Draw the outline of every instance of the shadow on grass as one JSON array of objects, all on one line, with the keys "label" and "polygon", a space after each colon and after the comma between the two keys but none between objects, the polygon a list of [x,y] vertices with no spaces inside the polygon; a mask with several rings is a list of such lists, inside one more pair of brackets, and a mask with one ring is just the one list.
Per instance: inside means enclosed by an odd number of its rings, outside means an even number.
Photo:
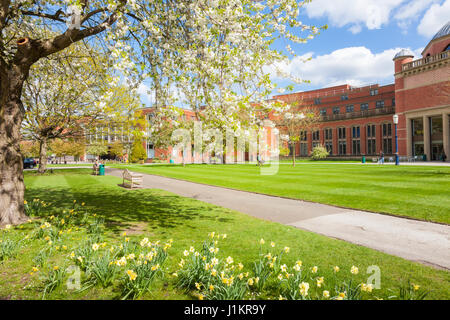
[{"label": "shadow on grass", "polygon": [[89,211],[104,218],[109,230],[117,232],[136,225],[136,223],[147,223],[148,227],[169,229],[178,227],[189,228],[194,228],[188,221],[201,219],[213,222],[229,222],[233,220],[232,216],[223,218],[223,209],[195,200],[178,196],[162,190],[148,189],[127,190],[118,186],[88,187],[78,189],[64,188],[53,188],[49,189],[37,188],[28,188],[26,192],[26,199],[31,200],[35,198],[52,203],[52,207],[69,209],[73,207],[73,200],[77,200],[78,205],[84,201]]}]

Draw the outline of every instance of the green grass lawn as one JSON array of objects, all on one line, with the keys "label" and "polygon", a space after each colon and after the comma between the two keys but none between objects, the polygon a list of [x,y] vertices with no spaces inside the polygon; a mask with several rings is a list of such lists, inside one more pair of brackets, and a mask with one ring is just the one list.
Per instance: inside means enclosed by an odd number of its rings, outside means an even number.
[{"label": "green grass lawn", "polygon": [[[341,269],[340,274],[346,277],[350,276],[350,268],[354,265],[359,267],[360,272],[354,279],[360,282],[367,281],[366,268],[376,264],[381,270],[381,289],[374,292],[375,296],[385,299],[398,292],[398,288],[409,280],[413,283],[421,285],[421,289],[430,291],[428,298],[443,299],[450,299],[450,273],[415,263],[370,249],[279,224],[261,220],[233,211],[188,198],[184,198],[161,190],[129,190],[119,187],[121,179],[110,176],[92,176],[87,168],[77,170],[66,170],[40,176],[34,173],[25,173],[26,191],[26,198],[29,202],[36,198],[52,203],[51,207],[62,208],[71,208],[75,199],[78,203],[85,202],[88,209],[106,219],[107,232],[105,241],[109,242],[119,239],[121,232],[126,231],[132,239],[141,239],[146,236],[152,241],[174,239],[173,247],[169,249],[169,259],[165,266],[166,276],[156,281],[151,294],[145,294],[144,299],[191,299],[195,297],[191,294],[174,288],[175,279],[169,275],[178,270],[178,263],[183,256],[183,251],[191,246],[199,247],[212,231],[227,235],[227,239],[221,240],[219,256],[225,258],[231,255],[236,262],[243,262],[245,271],[251,271],[251,262],[258,258],[259,248],[259,239],[264,238],[266,242],[265,248],[275,251],[288,246],[290,250],[289,254],[283,256],[283,264],[292,265],[298,260],[302,260],[305,268],[318,266],[318,274],[325,277],[325,289],[328,281],[333,275],[332,267],[338,265]],[[29,274],[33,264],[32,260],[45,241],[39,240],[24,248],[17,257],[0,262],[0,298],[13,299],[40,299],[42,292],[40,285],[39,272],[33,275]],[[82,293],[73,292],[61,287],[49,295],[48,299],[111,299],[117,297],[117,290],[113,288],[102,289],[98,287]],[[62,264],[68,253],[75,249],[86,234],[74,231],[73,235],[64,236],[64,243],[68,249],[51,257],[51,265]],[[22,229],[16,229],[10,232],[19,236],[27,232],[27,225]],[[251,169],[243,167],[236,167],[232,169],[247,172]],[[269,242],[273,240],[276,244],[275,249],[270,249]],[[199,168],[188,167],[186,173]]]},{"label": "green grass lawn", "polygon": [[342,164],[326,162],[303,162],[294,167],[287,164],[281,164],[276,175],[260,175],[259,168],[254,165],[188,165],[184,167],[177,165],[155,165],[151,166],[135,165],[119,166],[122,168],[126,167],[131,170],[219,186],[277,196],[299,199],[333,205],[401,216],[449,224],[450,220],[450,167],[405,166],[348,164]]}]

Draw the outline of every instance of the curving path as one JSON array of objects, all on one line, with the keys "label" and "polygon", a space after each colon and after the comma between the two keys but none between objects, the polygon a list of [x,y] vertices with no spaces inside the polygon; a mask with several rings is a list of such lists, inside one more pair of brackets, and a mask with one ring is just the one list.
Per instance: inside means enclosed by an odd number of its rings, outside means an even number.
[{"label": "curving path", "polygon": [[[374,249],[410,260],[415,261],[438,268],[450,270],[450,226],[374,213],[336,207],[327,205],[241,191],[180,180],[153,175],[143,174],[143,188],[154,188],[166,190],[184,197],[188,197],[234,210],[259,218],[292,226]],[[106,168],[106,174],[122,177],[122,170],[110,168]]]}]

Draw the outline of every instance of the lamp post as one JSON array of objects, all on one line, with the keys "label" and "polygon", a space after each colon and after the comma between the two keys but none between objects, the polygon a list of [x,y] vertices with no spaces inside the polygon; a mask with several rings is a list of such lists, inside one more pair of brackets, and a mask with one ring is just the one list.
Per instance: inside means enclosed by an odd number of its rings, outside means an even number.
[{"label": "lamp post", "polygon": [[397,124],[398,126],[398,115],[394,114],[393,118],[393,122],[395,126],[395,151],[396,149],[395,156],[395,165],[399,165],[398,145]]}]

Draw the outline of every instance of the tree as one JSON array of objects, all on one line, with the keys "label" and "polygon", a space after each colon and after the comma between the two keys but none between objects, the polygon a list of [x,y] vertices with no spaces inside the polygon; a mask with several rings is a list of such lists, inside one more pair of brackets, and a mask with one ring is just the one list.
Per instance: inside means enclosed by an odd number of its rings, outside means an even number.
[{"label": "tree", "polygon": [[143,145],[143,140],[140,136],[136,136],[134,140],[132,145],[130,158],[130,162],[135,163],[136,163],[145,159],[146,159],[146,152]]},{"label": "tree", "polygon": [[26,110],[22,128],[22,132],[24,137],[38,141],[40,146],[39,167],[38,172],[43,173],[46,169],[48,144],[55,139],[80,139],[84,137],[86,129],[93,126],[96,122],[105,118],[112,110],[104,104],[96,103],[100,96],[107,90],[104,84],[108,78],[107,73],[108,67],[105,59],[85,45],[76,44],[68,49],[66,55],[55,54],[52,59],[39,60],[31,69],[31,73],[24,86],[22,101]]},{"label": "tree", "polygon": [[283,112],[281,112],[275,121],[277,127],[282,135],[281,134],[281,139],[285,141],[293,149],[292,156],[293,166],[295,166],[295,159],[296,147],[302,137],[304,137],[307,133],[315,128],[320,119],[320,117],[316,110],[306,106],[302,106],[299,102],[292,104],[285,104],[285,108]]},{"label": "tree", "polygon": [[[134,0],[102,0],[80,1],[32,0],[20,1],[0,0],[0,180],[0,224],[17,224],[27,219],[24,213],[24,190],[22,157],[20,153],[21,127],[25,112],[22,100],[22,89],[34,64],[81,41],[94,43],[96,48],[105,48],[117,62],[116,84],[121,79],[125,79],[127,85],[136,86],[144,79],[150,82],[150,87],[155,89],[159,106],[167,105],[173,98],[173,87],[177,86],[195,107],[206,105],[205,115],[232,126],[240,126],[236,115],[241,109],[250,111],[249,101],[262,101],[260,97],[268,95],[274,87],[262,67],[282,61],[284,55],[269,46],[277,39],[282,37],[298,43],[306,42],[319,32],[319,28],[304,25],[297,19],[301,6],[309,1],[286,0],[270,1],[237,0],[233,1],[198,0],[160,1]],[[309,34],[304,37],[298,36],[303,30]]]},{"label": "tree", "polygon": [[118,141],[116,141],[110,145],[109,153],[116,158],[122,158],[124,155],[125,148],[122,142]]},{"label": "tree", "polygon": [[69,151],[69,142],[65,140],[61,139],[54,139],[50,145],[50,150],[56,157],[60,158],[60,162],[61,160],[61,158],[67,156]]},{"label": "tree", "polygon": [[33,158],[39,156],[39,144],[34,141],[25,140],[20,142],[20,147],[21,153],[24,158],[33,157]]},{"label": "tree", "polygon": [[90,154],[96,156],[97,158],[100,156],[105,155],[108,153],[108,149],[107,145],[100,143],[95,143],[90,145],[86,148],[87,155],[88,154]]}]

